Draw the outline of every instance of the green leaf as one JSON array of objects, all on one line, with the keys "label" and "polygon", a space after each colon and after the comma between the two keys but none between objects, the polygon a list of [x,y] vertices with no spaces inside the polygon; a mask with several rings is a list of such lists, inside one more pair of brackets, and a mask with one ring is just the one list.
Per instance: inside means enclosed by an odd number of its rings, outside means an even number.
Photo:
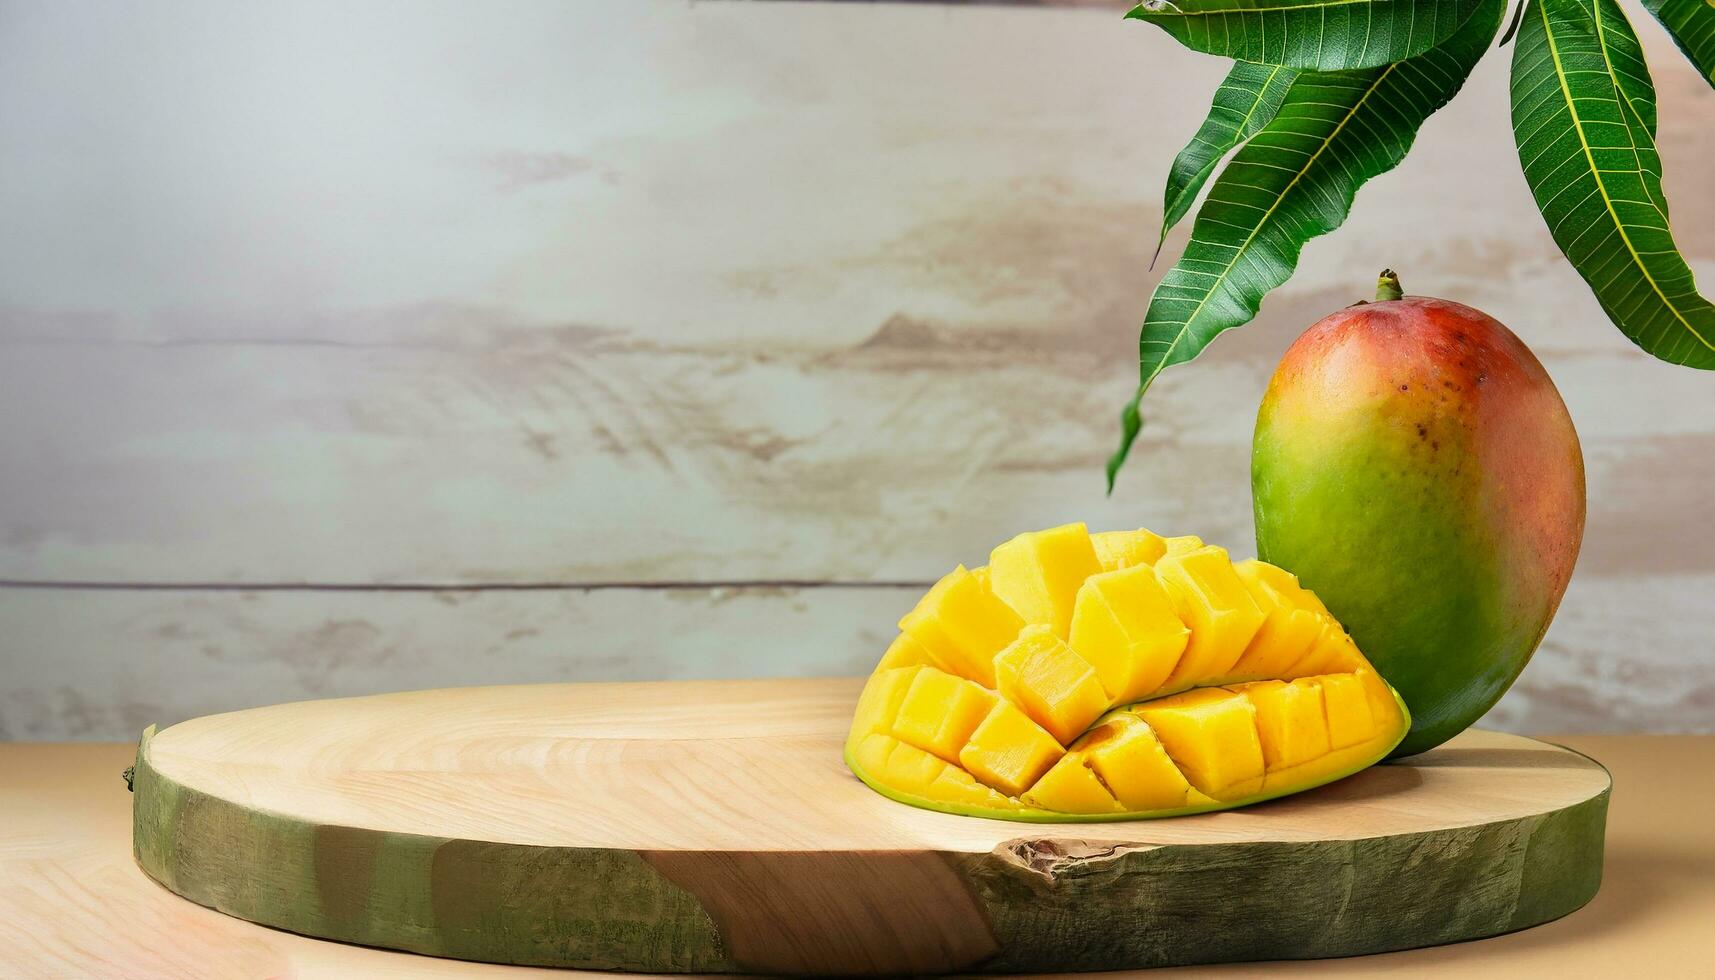
[{"label": "green leaf", "polygon": [[1715,0],[1643,0],[1643,5],[1663,24],[1680,48],[1711,85],[1715,87]]},{"label": "green leaf", "polygon": [[1140,383],[1124,412],[1122,443],[1107,465],[1109,490],[1140,428],[1139,402],[1162,369],[1194,358],[1219,333],[1253,319],[1265,293],[1291,276],[1304,243],[1341,225],[1361,184],[1397,166],[1406,154],[1421,123],[1455,95],[1494,38],[1504,9],[1504,0],[1486,0],[1476,15],[1445,44],[1407,61],[1365,70],[1303,74],[1295,81],[1274,120],[1242,147],[1214,184],[1198,214],[1187,249],[1155,290],[1140,335]]},{"label": "green leaf", "polygon": [[1274,118],[1298,72],[1282,66],[1237,62],[1217,90],[1209,113],[1198,132],[1174,160],[1167,181],[1160,237],[1163,242],[1169,231],[1190,209],[1197,195],[1222,158],[1261,129]]},{"label": "green leaf", "polygon": [[1620,94],[1624,96],[1630,107],[1644,123],[1652,141],[1657,129],[1657,109],[1654,85],[1641,44],[1623,14],[1613,7],[1592,19],[1606,68],[1613,77]]},{"label": "green leaf", "polygon": [[1555,242],[1589,285],[1609,318],[1641,348],[1662,360],[1715,370],[1715,307],[1698,293],[1693,274],[1674,243],[1661,183],[1661,162],[1653,134],[1655,92],[1641,59],[1632,64],[1637,38],[1614,0],[1534,0],[1515,46],[1511,87],[1513,126],[1523,171]]},{"label": "green leaf", "polygon": [[1243,61],[1317,70],[1340,70],[1377,67],[1421,54],[1451,37],[1486,0],[1143,0],[1125,16],[1158,25],[1190,49]]}]

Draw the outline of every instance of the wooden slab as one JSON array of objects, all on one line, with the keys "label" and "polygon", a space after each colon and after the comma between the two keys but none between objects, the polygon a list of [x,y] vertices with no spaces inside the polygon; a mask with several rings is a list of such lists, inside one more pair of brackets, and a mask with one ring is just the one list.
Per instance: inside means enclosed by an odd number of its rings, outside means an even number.
[{"label": "wooden slab", "polygon": [[1245,810],[1163,821],[1031,826],[918,811],[875,795],[843,769],[839,749],[859,683],[847,679],[466,688],[296,703],[201,718],[143,737],[135,777],[134,848],[143,870],[180,895],[243,918],[315,936],[475,960],[632,970],[815,973],[1078,970],[1355,954],[1457,941],[1532,926],[1576,910],[1594,895],[1600,878],[1609,775],[1581,754],[1521,737],[1473,731],[1422,757],[1370,770],[1325,788]]}]

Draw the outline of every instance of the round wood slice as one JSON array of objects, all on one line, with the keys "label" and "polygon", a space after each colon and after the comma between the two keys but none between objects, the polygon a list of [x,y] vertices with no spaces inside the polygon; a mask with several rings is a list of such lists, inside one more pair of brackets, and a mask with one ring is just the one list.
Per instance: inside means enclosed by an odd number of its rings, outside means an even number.
[{"label": "round wood slice", "polygon": [[926,812],[882,798],[849,775],[839,752],[860,682],[845,680],[487,687],[296,703],[202,718],[143,736],[135,775],[134,848],[141,867],[175,893],[247,920],[324,938],[475,960],[626,970],[821,974],[1089,970],[1228,961],[1341,956],[1466,940],[1536,925],[1580,908],[1599,887],[1609,776],[1579,753],[1521,737],[1472,730],[1440,748],[1303,794],[1233,812],[1151,821],[1069,825],[1023,824]]}]

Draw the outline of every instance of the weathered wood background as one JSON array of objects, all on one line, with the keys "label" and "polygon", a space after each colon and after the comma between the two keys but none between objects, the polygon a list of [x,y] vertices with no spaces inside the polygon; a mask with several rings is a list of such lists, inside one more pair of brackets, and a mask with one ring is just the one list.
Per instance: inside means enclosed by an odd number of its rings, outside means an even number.
[{"label": "weathered wood background", "polygon": [[[1507,320],[1540,354],[1566,395],[1585,441],[1592,506],[1584,554],[1560,618],[1493,724],[1521,731],[1711,731],[1715,713],[1715,377],[1651,361],[1613,329],[1549,240],[1517,169],[1505,101],[1507,53],[1489,57],[1457,103],[1431,120],[1406,165],[1366,188],[1344,230],[1309,246],[1299,276],[1269,299],[1260,318],[1156,386],[1143,441],[1111,502],[1099,475],[1131,383],[1163,176],[1224,68],[1109,10],[682,2],[261,4],[175,3],[0,6],[0,719],[5,739],[134,738],[145,724],[285,699],[482,682],[837,674],[865,670],[922,584],[1018,529],[1074,519],[1187,531],[1249,551],[1248,437],[1270,367],[1300,328],[1365,293],[1382,264],[1400,268],[1410,290],[1463,298]],[[1635,6],[1661,89],[1664,155],[1678,234],[1709,290],[1715,286],[1715,97]]]}]

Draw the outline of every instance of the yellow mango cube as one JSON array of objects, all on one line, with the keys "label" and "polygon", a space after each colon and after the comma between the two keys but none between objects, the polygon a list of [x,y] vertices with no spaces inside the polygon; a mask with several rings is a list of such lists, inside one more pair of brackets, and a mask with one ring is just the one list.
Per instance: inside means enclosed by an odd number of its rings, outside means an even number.
[{"label": "yellow mango cube", "polygon": [[1068,753],[1046,772],[1023,797],[1024,803],[1037,808],[1071,814],[1097,814],[1119,812],[1123,808],[1089,767],[1087,758],[1080,753]]},{"label": "yellow mango cube", "polygon": [[993,693],[966,679],[955,677],[933,668],[919,668],[900,702],[891,733],[904,742],[954,763],[973,732],[988,714],[996,700]]},{"label": "yellow mango cube", "polygon": [[896,668],[923,665],[933,665],[935,661],[933,655],[919,641],[907,634],[899,633],[884,653],[877,670],[888,670]]},{"label": "yellow mango cube", "polygon": [[1204,688],[1141,705],[1131,710],[1148,724],[1166,751],[1196,789],[1215,799],[1231,799],[1256,793],[1260,789],[1266,769],[1253,706],[1248,698],[1220,688]]},{"label": "yellow mango cube", "polygon": [[1149,726],[1135,716],[1121,715],[1090,734],[1088,744],[1079,746],[1089,758],[1091,766],[1124,807],[1136,810],[1175,809],[1186,805],[1191,787]]},{"label": "yellow mango cube", "polygon": [[1227,676],[1263,623],[1266,616],[1234,570],[1225,550],[1212,545],[1176,554],[1171,551],[1153,567],[1171,600],[1178,616],[1192,631],[1186,650],[1167,682],[1167,687],[1204,682]]},{"label": "yellow mango cube", "polygon": [[929,789],[929,795],[936,799],[961,804],[965,807],[998,810],[1018,809],[1021,805],[1018,801],[981,783],[971,774],[956,766],[946,766]]},{"label": "yellow mango cube", "polygon": [[1047,625],[1062,639],[1067,638],[1077,590],[1086,578],[1102,571],[1085,524],[1077,523],[1035,532],[1026,532],[995,548],[990,555],[989,579],[992,592],[1014,610],[1025,623]]},{"label": "yellow mango cube", "polygon": [[1091,535],[1091,542],[1101,568],[1105,571],[1115,571],[1140,565],[1152,565],[1166,553],[1166,540],[1148,529],[1140,528],[1132,531],[1099,532]]},{"label": "yellow mango cube", "polygon": [[1165,538],[1163,543],[1164,549],[1164,556],[1185,554],[1206,547],[1203,541],[1198,535],[1182,535]]},{"label": "yellow mango cube", "polygon": [[937,801],[957,804],[974,809],[1010,810],[1019,808],[1020,804],[1007,796],[979,783],[968,773],[918,748],[885,735],[871,734],[861,742],[853,754],[858,765],[891,789]]},{"label": "yellow mango cube", "polygon": [[[1319,610],[1302,602],[1297,593],[1314,598],[1308,592],[1297,587],[1296,580],[1276,567],[1253,559],[1234,563],[1234,571],[1265,616],[1263,623],[1231,670],[1231,675],[1237,677],[1276,678],[1287,675],[1287,671],[1307,654],[1320,637],[1326,620]],[[1272,573],[1285,575],[1289,582]]]},{"label": "yellow mango cube", "polygon": [[1263,583],[1280,596],[1283,603],[1298,608],[1309,610],[1322,615],[1329,615],[1328,610],[1314,592],[1303,587],[1296,575],[1278,566],[1254,558],[1235,563],[1235,568],[1247,582],[1253,580]]},{"label": "yellow mango cube", "polygon": [[992,663],[994,655],[1013,641],[1024,624],[1008,605],[999,599],[962,565],[939,581],[899,623],[899,628],[924,647],[944,671],[974,680],[987,688],[994,684]]},{"label": "yellow mango cube", "polygon": [[1034,784],[1065,753],[1059,743],[1015,706],[998,700],[959,754],[959,764],[982,782],[1011,796],[1017,796]]},{"label": "yellow mango cube", "polygon": [[892,775],[888,770],[888,761],[891,755],[893,746],[899,743],[891,735],[881,732],[868,732],[849,744],[849,750],[859,768],[875,777],[891,779]]},{"label": "yellow mango cube", "polygon": [[1310,648],[1280,676],[1287,677],[1300,677],[1351,672],[1366,663],[1355,644],[1338,623],[1331,619],[1324,619],[1322,628]]},{"label": "yellow mango cube", "polygon": [[1263,681],[1236,686],[1232,690],[1249,698],[1255,709],[1256,721],[1266,769],[1272,772],[1309,762],[1331,751],[1322,687],[1314,681]]},{"label": "yellow mango cube", "polygon": [[994,661],[997,689],[1063,745],[1070,743],[1111,705],[1093,667],[1074,652],[1045,625],[1031,625],[1021,631],[1016,641],[1000,653]]},{"label": "yellow mango cube", "polygon": [[1314,679],[1322,689],[1331,748],[1337,750],[1362,743],[1377,735],[1371,699],[1365,685],[1354,673],[1342,673],[1319,676]]},{"label": "yellow mango cube", "polygon": [[1190,632],[1176,614],[1171,600],[1149,565],[1136,565],[1089,577],[1077,593],[1070,632],[1070,647],[1094,667],[1112,703],[1135,701],[1161,687],[1179,661],[1186,648]]},{"label": "yellow mango cube", "polygon": [[1361,666],[1352,672],[1366,691],[1370,701],[1372,723],[1379,733],[1392,731],[1405,723],[1405,715],[1393,690],[1380,675],[1371,668],[1366,659]]},{"label": "yellow mango cube", "polygon": [[857,753],[869,772],[885,778],[889,785],[910,793],[923,793],[928,790],[946,767],[946,763],[930,754],[884,734],[873,734],[866,737]]},{"label": "yellow mango cube", "polygon": [[906,694],[918,671],[917,666],[879,670],[870,676],[861,694],[855,714],[854,731],[873,732],[889,732]]}]

